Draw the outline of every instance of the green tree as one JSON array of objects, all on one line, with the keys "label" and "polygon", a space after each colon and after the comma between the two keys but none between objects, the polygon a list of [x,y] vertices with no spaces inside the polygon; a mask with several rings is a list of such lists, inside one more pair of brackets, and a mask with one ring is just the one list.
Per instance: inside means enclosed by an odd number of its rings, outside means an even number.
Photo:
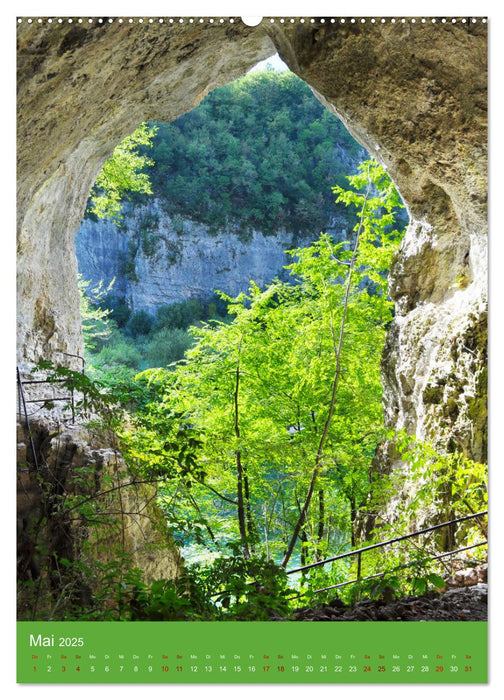
[{"label": "green tree", "polygon": [[137,310],[130,317],[127,324],[127,330],[128,334],[135,338],[148,335],[153,326],[154,320],[151,314],[142,309]]},{"label": "green tree", "polygon": [[[400,204],[399,196],[383,168],[373,161],[361,163],[359,174],[349,178],[351,189],[345,190],[338,185],[332,189],[338,196],[337,200],[356,208],[359,219],[354,229],[355,237],[351,251],[332,245],[329,236],[322,236],[313,256],[314,246],[297,251],[300,260],[292,265],[292,272],[303,276],[312,295],[319,299],[324,313],[316,337],[330,336],[330,346],[324,357],[323,380],[317,379],[313,389],[330,390],[325,398],[317,433],[318,437],[308,489],[282,562],[286,567],[307,517],[317,482],[327,463],[326,453],[334,450],[330,443],[341,417],[338,405],[348,406],[354,404],[351,421],[359,419],[359,437],[368,434],[368,420],[381,397],[359,404],[373,383],[378,390],[379,369],[372,362],[373,348],[383,348],[385,326],[391,319],[391,303],[387,298],[384,274],[388,269],[392,255],[400,239],[398,231],[388,231],[394,222],[394,211]],[[352,444],[347,426],[336,445]],[[361,285],[366,279],[374,284],[373,294]],[[343,389],[339,388],[344,370],[348,373]],[[366,411],[359,410],[362,405]]]},{"label": "green tree", "polygon": [[150,371],[146,375],[158,388],[158,400],[137,417],[134,430],[125,438],[141,469],[166,475],[164,503],[168,517],[187,533],[199,522],[199,539],[217,547],[237,539],[245,560],[261,551],[287,565],[297,547],[316,560],[349,529],[368,488],[367,470],[384,429],[381,401],[380,361],[387,325],[392,317],[392,305],[386,294],[386,271],[401,236],[393,227],[394,212],[400,201],[383,168],[371,161],[362,165],[349,190],[334,187],[339,200],[357,209],[358,219],[351,244],[336,243],[326,233],[310,246],[291,251],[294,262],[288,267],[297,285],[275,281],[263,290],[252,282],[249,292],[233,299],[222,295],[228,304],[229,322],[203,323],[190,329],[196,343],[174,369]]},{"label": "green tree", "polygon": [[150,367],[164,367],[182,359],[185,353],[192,343],[192,338],[184,328],[176,328],[165,327],[153,334],[147,345],[145,355]]},{"label": "green tree", "polygon": [[78,284],[80,295],[80,311],[85,350],[89,353],[94,351],[106,341],[110,337],[112,330],[111,324],[109,319],[110,311],[101,307],[100,304],[103,300],[110,292],[114,283],[114,279],[105,289],[101,280],[95,287],[91,287],[91,281],[85,281],[79,273],[78,278]]},{"label": "green tree", "polygon": [[140,148],[152,147],[152,141],[156,132],[156,127],[142,123],[132,134],[128,136],[116,146],[111,157],[104,164],[96,180],[90,195],[90,200],[87,211],[101,219],[110,218],[117,221],[121,219],[122,200],[133,192],[139,193],[152,194],[151,184],[148,174],[144,172],[145,167],[154,165],[154,161],[141,152]]}]

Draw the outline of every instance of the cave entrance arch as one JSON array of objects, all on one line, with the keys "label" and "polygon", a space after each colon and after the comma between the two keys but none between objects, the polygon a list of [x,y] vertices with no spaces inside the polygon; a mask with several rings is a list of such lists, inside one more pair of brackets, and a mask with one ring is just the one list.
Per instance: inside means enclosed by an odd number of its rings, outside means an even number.
[{"label": "cave entrance arch", "polygon": [[[320,99],[343,120],[351,134],[388,169],[407,205],[411,221],[391,278],[391,291],[398,314],[388,337],[389,362],[384,367],[387,422],[412,430],[421,437],[434,433],[446,419],[430,388],[439,386],[444,400],[452,393],[467,398],[465,408],[452,418],[454,434],[478,460],[485,450],[485,404],[481,379],[485,364],[486,258],[486,24],[458,17],[446,22],[416,19],[379,21],[326,18],[265,19],[258,27],[248,27],[239,20],[128,20],[98,19],[30,22],[23,18],[18,25],[18,363],[25,372],[37,359],[57,359],[59,353],[80,353],[82,345],[73,240],[95,177],[116,144],[144,120],[170,121],[197,104],[207,92],[242,75],[254,64],[278,51],[291,70],[313,87]],[[473,359],[461,350],[469,342]]]},{"label": "cave entrance arch", "polygon": [[[336,202],[330,187],[349,184],[344,176],[356,173],[359,164],[370,156],[349,134],[340,120],[318,101],[307,85],[288,69],[277,54],[254,66],[245,76],[211,92],[196,108],[169,123],[152,122],[152,148],[145,150],[153,166],[144,168],[152,187],[151,195],[126,193],[120,222],[93,210],[92,199],[75,238],[78,269],[92,298],[95,287],[102,293],[113,282],[104,301],[133,344],[138,335],[144,338],[144,346],[135,348],[144,355],[138,367],[165,365],[181,357],[184,344],[177,341],[178,353],[172,354],[167,337],[163,337],[164,352],[146,352],[147,345],[154,347],[152,334],[163,326],[156,314],[172,304],[193,304],[192,313],[206,315],[210,308],[224,310],[216,289],[232,296],[248,292],[251,279],[262,288],[276,278],[289,279],[284,267],[293,261],[286,251],[311,244],[321,231],[330,232],[337,242],[348,239],[355,221],[345,205]],[[396,227],[404,229],[406,216],[403,210]]]}]

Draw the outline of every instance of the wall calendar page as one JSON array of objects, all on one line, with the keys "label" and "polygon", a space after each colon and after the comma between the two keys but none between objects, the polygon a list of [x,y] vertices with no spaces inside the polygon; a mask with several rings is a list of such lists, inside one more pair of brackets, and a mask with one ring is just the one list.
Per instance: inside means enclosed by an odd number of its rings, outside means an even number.
[{"label": "wall calendar page", "polygon": [[482,16],[137,16],[17,16],[17,683],[22,684],[484,684],[488,682],[487,307],[487,18]]}]

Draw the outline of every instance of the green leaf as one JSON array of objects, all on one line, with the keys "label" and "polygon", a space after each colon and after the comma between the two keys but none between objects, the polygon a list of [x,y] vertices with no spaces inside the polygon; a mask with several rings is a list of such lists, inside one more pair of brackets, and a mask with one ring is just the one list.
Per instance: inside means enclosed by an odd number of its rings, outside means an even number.
[{"label": "green leaf", "polygon": [[434,573],[430,573],[427,577],[428,582],[435,586],[437,588],[442,589],[445,587],[445,583],[443,578],[439,575]]}]

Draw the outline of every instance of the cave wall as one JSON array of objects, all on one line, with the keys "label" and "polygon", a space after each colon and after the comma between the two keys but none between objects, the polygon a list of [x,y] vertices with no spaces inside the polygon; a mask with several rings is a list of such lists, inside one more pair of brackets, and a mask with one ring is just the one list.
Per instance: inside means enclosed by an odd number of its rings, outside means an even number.
[{"label": "cave wall", "polygon": [[475,459],[484,459],[486,448],[486,189],[486,26],[481,19],[450,22],[345,22],[306,18],[283,24],[266,19],[254,29],[240,22],[148,23],[108,21],[18,24],[18,361],[25,370],[38,358],[60,360],[62,353],[82,353],[74,239],[93,180],[117,143],[142,121],[152,119],[169,121],[195,106],[209,90],[237,78],[258,61],[278,51],[290,68],[311,85],[320,99],[341,118],[354,136],[388,169],[408,207],[411,222],[391,273],[390,288],[397,314],[388,337],[384,361],[385,409],[388,422],[434,440],[443,448],[458,443]]},{"label": "cave wall", "polygon": [[18,619],[72,619],[75,607],[93,610],[93,596],[109,585],[107,577],[112,567],[118,578],[122,578],[134,567],[141,570],[145,581],[177,578],[183,568],[183,561],[156,500],[156,488],[130,473],[119,450],[117,438],[111,431],[48,420],[47,415],[39,419],[31,419],[29,431],[26,425],[17,424],[17,539]]}]

